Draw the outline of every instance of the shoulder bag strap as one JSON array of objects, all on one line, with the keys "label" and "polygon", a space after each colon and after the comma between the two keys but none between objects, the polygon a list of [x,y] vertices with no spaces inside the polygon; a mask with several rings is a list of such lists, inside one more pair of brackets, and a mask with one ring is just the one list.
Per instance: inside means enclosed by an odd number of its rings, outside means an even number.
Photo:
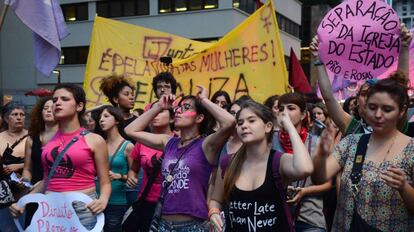
[{"label": "shoulder bag strap", "polygon": [[[161,167],[162,162],[164,157],[164,153],[163,152],[159,159],[156,158],[156,154],[153,155],[152,158],[151,158],[153,166],[153,170],[151,174],[148,179],[148,181],[141,195],[140,200],[145,200],[158,174],[160,173]],[[152,160],[153,159],[155,159],[155,161]]]},{"label": "shoulder bag strap", "polygon": [[[52,178],[56,169],[60,162],[63,157],[64,153],[76,142],[80,139],[76,136],[65,146],[65,147],[58,155],[55,160],[44,183],[43,190],[42,188],[42,193],[45,193],[46,190],[51,178]],[[87,130],[85,130],[80,133],[80,136],[84,136],[90,132]]]},{"label": "shoulder bag strap", "polygon": [[350,176],[352,184],[352,189],[354,196],[355,197],[358,192],[358,186],[360,181],[362,177],[362,170],[366,154],[369,138],[370,140],[370,134],[363,134],[358,142],[357,149],[355,155],[351,174]]},{"label": "shoulder bag strap", "polygon": [[18,140],[12,144],[10,148],[13,149],[22,141],[30,134],[27,134],[23,136]]},{"label": "shoulder bag strap", "polygon": [[119,151],[126,140],[122,140],[120,144],[118,146],[111,158],[109,166],[110,170],[112,166],[112,164],[116,155]]}]

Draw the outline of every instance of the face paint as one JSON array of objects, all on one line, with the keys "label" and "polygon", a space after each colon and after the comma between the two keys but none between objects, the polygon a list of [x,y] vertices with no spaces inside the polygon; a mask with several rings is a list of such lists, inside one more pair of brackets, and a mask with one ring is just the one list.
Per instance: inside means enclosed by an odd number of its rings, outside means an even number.
[{"label": "face paint", "polygon": [[186,112],[181,113],[182,116],[189,117],[194,117],[197,113],[193,111],[184,111]]}]

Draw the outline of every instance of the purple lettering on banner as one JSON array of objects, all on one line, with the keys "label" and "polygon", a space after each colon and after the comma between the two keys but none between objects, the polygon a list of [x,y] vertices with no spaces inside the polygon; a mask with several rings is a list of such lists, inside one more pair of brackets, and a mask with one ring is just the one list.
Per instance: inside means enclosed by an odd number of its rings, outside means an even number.
[{"label": "purple lettering on banner", "polygon": [[356,82],[374,78],[379,76],[387,71],[397,63],[398,55],[400,48],[400,42],[399,38],[400,26],[399,18],[395,11],[385,3],[381,1],[371,0],[348,0],[340,4],[329,12],[324,18],[319,26],[317,33],[320,41],[319,48],[319,53],[321,61],[325,63],[330,77],[334,76]]}]

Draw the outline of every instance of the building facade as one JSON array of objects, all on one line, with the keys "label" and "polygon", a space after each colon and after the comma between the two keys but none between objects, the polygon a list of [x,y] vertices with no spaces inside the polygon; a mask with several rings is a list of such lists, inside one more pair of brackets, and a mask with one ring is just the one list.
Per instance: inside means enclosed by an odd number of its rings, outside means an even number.
[{"label": "building facade", "polygon": [[398,14],[400,17],[402,22],[405,23],[408,28],[413,28],[414,26],[414,1],[412,0],[394,0],[392,1],[391,2],[392,6],[394,9]]},{"label": "building facade", "polygon": [[[16,99],[29,100],[23,96],[26,91],[41,87],[52,88],[58,81],[82,84],[83,80],[94,17],[97,15],[170,33],[192,39],[204,41],[213,41],[219,39],[234,28],[245,19],[257,8],[257,0],[94,0],[60,0],[62,10],[70,32],[69,36],[62,41],[62,56],[59,64],[56,68],[56,72],[49,77],[44,76],[36,70],[33,64],[33,44],[32,33],[21,23],[12,10],[8,11],[0,36],[0,88],[3,94],[11,94]],[[300,36],[301,14],[301,2],[297,0],[274,0],[281,32],[281,38],[286,56],[288,56],[291,46],[299,54],[301,45]]]}]

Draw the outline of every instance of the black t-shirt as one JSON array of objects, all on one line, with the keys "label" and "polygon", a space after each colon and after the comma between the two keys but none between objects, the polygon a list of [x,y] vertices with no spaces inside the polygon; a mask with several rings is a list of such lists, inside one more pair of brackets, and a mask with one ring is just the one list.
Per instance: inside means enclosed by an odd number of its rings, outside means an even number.
[{"label": "black t-shirt", "polygon": [[41,160],[42,146],[39,135],[32,137],[33,142],[32,143],[31,152],[32,168],[32,178],[31,183],[34,184],[43,179],[43,168]]},{"label": "black t-shirt", "polygon": [[127,126],[137,118],[134,114],[131,118],[124,120],[124,122],[121,127],[120,133],[121,135],[124,139],[129,141],[133,143],[134,145],[136,141],[134,140],[126,134],[124,129],[125,129],[126,125]]},{"label": "black t-shirt", "polygon": [[244,191],[239,189],[235,186],[230,195],[229,205],[227,206],[226,219],[226,226],[225,231],[243,232],[244,231],[248,232],[252,231],[261,232],[289,231],[288,223],[282,203],[282,200],[277,189],[272,174],[272,166],[273,154],[270,154],[268,160],[265,181],[260,187],[252,191]]}]

